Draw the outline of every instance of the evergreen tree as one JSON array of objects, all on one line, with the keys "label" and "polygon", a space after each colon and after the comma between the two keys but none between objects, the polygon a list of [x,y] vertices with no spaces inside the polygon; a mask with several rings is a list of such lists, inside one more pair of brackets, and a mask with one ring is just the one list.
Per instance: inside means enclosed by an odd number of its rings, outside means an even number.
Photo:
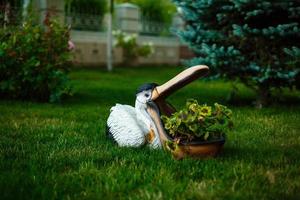
[{"label": "evergreen tree", "polygon": [[182,16],[185,21],[185,25],[184,30],[177,31],[178,36],[191,47],[197,55],[197,57],[186,62],[187,65],[202,64],[207,64],[215,72],[220,76],[233,80],[238,80],[257,92],[257,106],[266,105],[271,99],[271,89],[276,88],[288,87],[292,88],[298,84],[297,88],[299,89],[300,36],[300,0],[283,0],[279,1],[269,0],[173,0]]}]

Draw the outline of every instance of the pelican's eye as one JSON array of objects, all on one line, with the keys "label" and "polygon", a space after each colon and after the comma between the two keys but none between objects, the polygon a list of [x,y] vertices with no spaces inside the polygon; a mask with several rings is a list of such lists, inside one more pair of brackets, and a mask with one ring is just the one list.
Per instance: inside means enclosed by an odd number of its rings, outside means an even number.
[{"label": "pelican's eye", "polygon": [[149,94],[147,93],[146,92],[145,97],[149,97]]}]

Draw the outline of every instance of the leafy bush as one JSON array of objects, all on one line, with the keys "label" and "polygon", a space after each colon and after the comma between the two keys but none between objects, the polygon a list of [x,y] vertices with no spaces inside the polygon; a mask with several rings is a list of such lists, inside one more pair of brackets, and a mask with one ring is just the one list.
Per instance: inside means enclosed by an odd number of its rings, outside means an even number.
[{"label": "leafy bush", "polygon": [[191,99],[187,101],[185,108],[177,112],[173,113],[170,117],[162,116],[165,128],[171,136],[177,139],[188,141],[195,139],[203,140],[204,141],[209,140],[220,139],[231,128],[233,124],[231,120],[232,111],[226,107],[222,105],[215,103],[213,107],[205,105],[199,105],[196,100]]},{"label": "leafy bush", "polygon": [[284,1],[258,0],[233,0],[229,1],[211,0],[173,0],[181,11],[183,17],[186,22],[185,30],[177,32],[178,34],[199,56],[186,63],[191,66],[199,63],[209,65],[213,71],[219,75],[232,80],[239,80],[257,93],[257,106],[265,105],[272,101],[271,90],[295,86],[299,80],[299,56],[298,59],[298,64],[292,63],[288,64],[292,58],[286,54],[292,54],[299,53],[300,35],[299,28],[300,15],[299,10],[300,2],[288,0]]},{"label": "leafy bush", "polygon": [[12,27],[0,30],[0,95],[7,98],[28,99],[33,100],[54,102],[59,101],[63,95],[69,95],[71,92],[67,74],[69,66],[69,60],[71,55],[68,47],[69,35],[69,31],[67,28],[60,25],[54,20],[50,20],[48,15],[45,21],[45,26],[36,25],[29,21],[25,22],[22,27]]},{"label": "leafy bush", "polygon": [[153,47],[151,43],[147,43],[140,45],[137,42],[137,36],[134,34],[130,34],[117,30],[119,31],[114,31],[113,34],[116,40],[116,42],[115,46],[117,47],[121,47],[123,50],[123,57],[124,63],[128,64],[133,61],[139,57],[146,57],[150,55],[154,52]]}]

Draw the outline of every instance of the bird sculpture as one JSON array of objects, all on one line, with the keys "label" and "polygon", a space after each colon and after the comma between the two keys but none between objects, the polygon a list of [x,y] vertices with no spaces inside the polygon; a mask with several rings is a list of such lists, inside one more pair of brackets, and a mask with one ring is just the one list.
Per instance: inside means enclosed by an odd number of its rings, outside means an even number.
[{"label": "bird sculpture", "polygon": [[116,106],[112,107],[110,115],[107,121],[108,131],[112,138],[116,141],[119,146],[125,146],[138,147],[143,145],[147,143],[150,147],[155,148],[160,148],[161,144],[156,126],[150,116],[147,112],[147,109],[151,101],[152,90],[158,85],[150,82],[141,86],[137,91],[136,96],[135,107],[127,105],[116,104]]},{"label": "bird sculpture", "polygon": [[138,89],[136,93],[135,107],[125,105],[117,104],[110,109],[110,114],[107,121],[107,130],[108,134],[119,146],[128,147],[139,147],[145,145],[147,145],[154,149],[161,148],[168,137],[164,130],[162,123],[160,119],[160,114],[162,113],[169,116],[176,111],[173,106],[166,102],[164,99],[173,93],[201,76],[205,75],[208,71],[208,67],[203,65],[198,65],[187,69],[182,72],[164,84],[159,86],[154,83],[150,83],[144,84],[140,87]]}]

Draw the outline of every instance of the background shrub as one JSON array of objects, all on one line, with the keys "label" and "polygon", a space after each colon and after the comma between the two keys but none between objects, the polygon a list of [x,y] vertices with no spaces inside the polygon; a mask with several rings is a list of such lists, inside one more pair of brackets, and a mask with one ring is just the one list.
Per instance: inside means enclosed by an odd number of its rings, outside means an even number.
[{"label": "background shrub", "polygon": [[137,35],[135,34],[129,34],[118,30],[113,32],[116,41],[115,46],[117,47],[121,47],[123,50],[123,56],[124,64],[127,65],[134,65],[134,62],[140,57],[147,57],[154,53],[154,49],[152,43],[148,43],[138,44],[137,41]]},{"label": "background shrub", "polygon": [[48,15],[45,20],[45,26],[37,25],[34,24],[30,21],[25,22],[22,27],[12,27],[0,30],[0,95],[7,98],[26,99],[41,101],[47,101],[54,102],[59,101],[63,95],[71,94],[70,86],[68,80],[67,74],[69,66],[69,60],[71,55],[68,47],[69,35],[69,30],[65,27],[62,26],[54,20],[50,20]]},{"label": "background shrub", "polygon": [[233,0],[229,1],[211,0],[173,0],[178,7],[186,23],[185,30],[177,32],[182,40],[188,43],[191,48],[195,51],[198,57],[188,62],[187,65],[202,64],[206,64],[210,66],[212,70],[220,76],[233,80],[239,80],[247,86],[255,91],[257,95],[257,106],[266,105],[275,98],[270,97],[272,89],[279,89],[283,87],[288,87],[292,88],[297,84],[299,88],[299,81],[300,29],[299,25],[300,19],[300,11],[299,13],[300,2],[290,0],[282,1],[260,0]]}]

